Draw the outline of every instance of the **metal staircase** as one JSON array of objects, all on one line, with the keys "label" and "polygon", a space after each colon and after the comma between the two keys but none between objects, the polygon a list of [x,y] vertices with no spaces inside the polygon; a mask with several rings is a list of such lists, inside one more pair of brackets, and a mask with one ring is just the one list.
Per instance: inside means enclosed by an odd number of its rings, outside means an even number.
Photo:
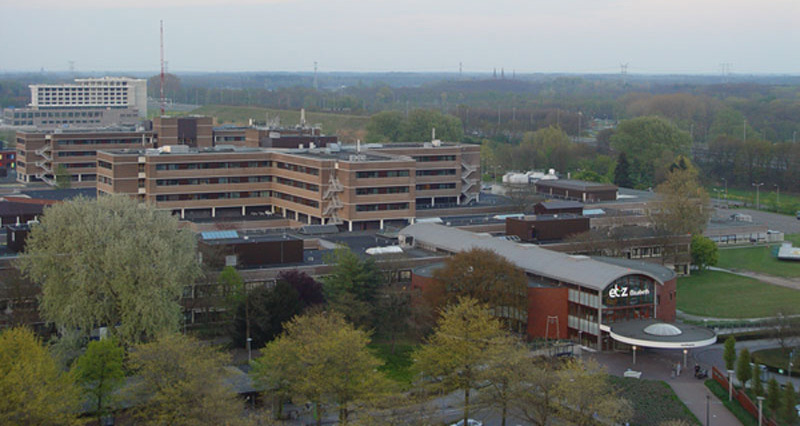
[{"label": "metal staircase", "polygon": [[479,191],[469,192],[480,183],[477,177],[477,167],[467,163],[462,160],[462,172],[461,176],[462,184],[461,190],[462,204],[468,204],[473,201],[477,200]]},{"label": "metal staircase", "polygon": [[337,212],[344,207],[344,206],[338,195],[344,190],[344,188],[336,177],[334,171],[331,175],[326,189],[323,196],[323,200],[328,202],[323,211],[323,217],[328,217],[328,224],[338,225],[343,223]]},{"label": "metal staircase", "polygon": [[34,151],[36,155],[40,157],[34,163],[34,165],[42,170],[40,172],[35,174],[35,177],[48,184],[48,185],[55,186],[54,172],[51,166],[52,162],[52,158],[50,155],[51,147],[50,145],[46,145],[41,148]]}]

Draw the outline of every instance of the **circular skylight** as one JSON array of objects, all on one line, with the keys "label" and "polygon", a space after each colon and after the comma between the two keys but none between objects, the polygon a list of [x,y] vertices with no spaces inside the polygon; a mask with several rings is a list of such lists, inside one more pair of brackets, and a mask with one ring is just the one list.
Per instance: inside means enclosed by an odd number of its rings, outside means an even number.
[{"label": "circular skylight", "polygon": [[656,323],[648,326],[644,328],[644,332],[651,335],[658,336],[676,336],[682,334],[682,331],[677,327],[673,325],[665,323]]}]

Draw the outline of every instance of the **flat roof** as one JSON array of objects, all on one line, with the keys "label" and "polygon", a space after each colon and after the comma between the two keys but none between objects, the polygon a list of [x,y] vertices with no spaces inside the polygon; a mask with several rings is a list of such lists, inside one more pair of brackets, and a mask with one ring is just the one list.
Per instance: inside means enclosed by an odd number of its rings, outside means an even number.
[{"label": "flat roof", "polygon": [[556,180],[540,180],[535,183],[538,186],[559,187],[564,188],[582,190],[617,190],[618,188],[616,185],[586,181],[563,179]]},{"label": "flat roof", "polygon": [[547,209],[561,209],[572,208],[576,209],[585,207],[583,203],[575,201],[570,201],[555,200],[551,201],[547,201],[541,202],[537,204]]},{"label": "flat roof", "polygon": [[570,255],[545,249],[535,245],[524,245],[486,235],[481,235],[459,229],[431,223],[419,223],[409,226],[400,231],[400,235],[414,237],[414,244],[420,243],[454,253],[465,251],[474,248],[489,249],[504,257],[527,272],[556,280],[602,291],[615,280],[627,275],[638,274],[648,276],[663,285],[662,274],[653,275],[650,265],[641,266],[640,264],[619,265],[582,256]]},{"label": "flat roof", "polygon": [[406,156],[385,154],[363,150],[359,152],[348,149],[337,150],[328,148],[300,149],[291,149],[248,147],[229,145],[218,145],[214,147],[202,148],[188,147],[184,145],[169,145],[181,147],[177,149],[164,150],[165,147],[154,149],[123,149],[97,150],[113,155],[131,155],[154,156],[185,155],[214,155],[222,153],[278,153],[287,155],[317,159],[325,159],[352,162],[400,161],[415,161],[410,157]]}]

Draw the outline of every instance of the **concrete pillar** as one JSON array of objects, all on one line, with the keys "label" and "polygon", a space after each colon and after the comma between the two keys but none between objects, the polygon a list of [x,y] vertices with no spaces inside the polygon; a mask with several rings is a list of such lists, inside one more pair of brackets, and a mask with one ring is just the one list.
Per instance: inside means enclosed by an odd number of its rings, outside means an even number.
[{"label": "concrete pillar", "polygon": [[380,219],[380,226],[379,226],[382,231],[384,228],[384,219]]},{"label": "concrete pillar", "polygon": [[297,211],[295,211],[295,221],[299,221],[299,212]]},{"label": "concrete pillar", "polygon": [[456,204],[459,205],[460,205],[460,196],[457,196],[456,199]]},{"label": "concrete pillar", "polygon": [[180,211],[180,213],[181,219],[185,219],[185,210],[183,207]]},{"label": "concrete pillar", "polygon": [[353,230],[353,221],[348,221],[348,229],[351,233]]},{"label": "concrete pillar", "polygon": [[431,197],[431,206],[434,207],[435,207],[435,197]]},{"label": "concrete pillar", "polygon": [[412,217],[407,220],[409,220],[409,224],[414,224],[415,222],[415,217]]},{"label": "concrete pillar", "polygon": [[270,209],[272,214],[276,213],[275,212],[275,207],[274,205],[270,205]]},{"label": "concrete pillar", "polygon": [[311,225],[312,223],[312,216],[310,215],[307,216],[307,221],[308,225]]},{"label": "concrete pillar", "polygon": [[82,174],[78,174],[77,177],[78,175],[78,182],[82,182]]},{"label": "concrete pillar", "polygon": [[216,214],[216,209],[217,208],[213,207],[212,206],[211,211],[212,218],[216,217],[215,212]]},{"label": "concrete pillar", "polygon": [[246,214],[246,206],[243,205],[241,208],[241,212],[242,216],[245,216]]}]

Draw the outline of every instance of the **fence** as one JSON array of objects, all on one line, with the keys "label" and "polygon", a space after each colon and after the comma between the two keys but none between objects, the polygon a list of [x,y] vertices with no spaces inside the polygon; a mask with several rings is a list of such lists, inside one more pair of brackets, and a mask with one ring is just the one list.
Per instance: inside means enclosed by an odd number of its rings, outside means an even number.
[{"label": "fence", "polygon": [[[739,390],[734,387],[732,396],[742,407],[757,419],[758,417],[758,405],[751,400],[744,390]],[[720,384],[725,389],[729,389],[729,383],[727,377],[719,370],[715,367],[712,367],[712,378]],[[778,424],[775,420],[771,419],[762,411],[763,419],[763,425],[768,426],[778,426]]]}]

